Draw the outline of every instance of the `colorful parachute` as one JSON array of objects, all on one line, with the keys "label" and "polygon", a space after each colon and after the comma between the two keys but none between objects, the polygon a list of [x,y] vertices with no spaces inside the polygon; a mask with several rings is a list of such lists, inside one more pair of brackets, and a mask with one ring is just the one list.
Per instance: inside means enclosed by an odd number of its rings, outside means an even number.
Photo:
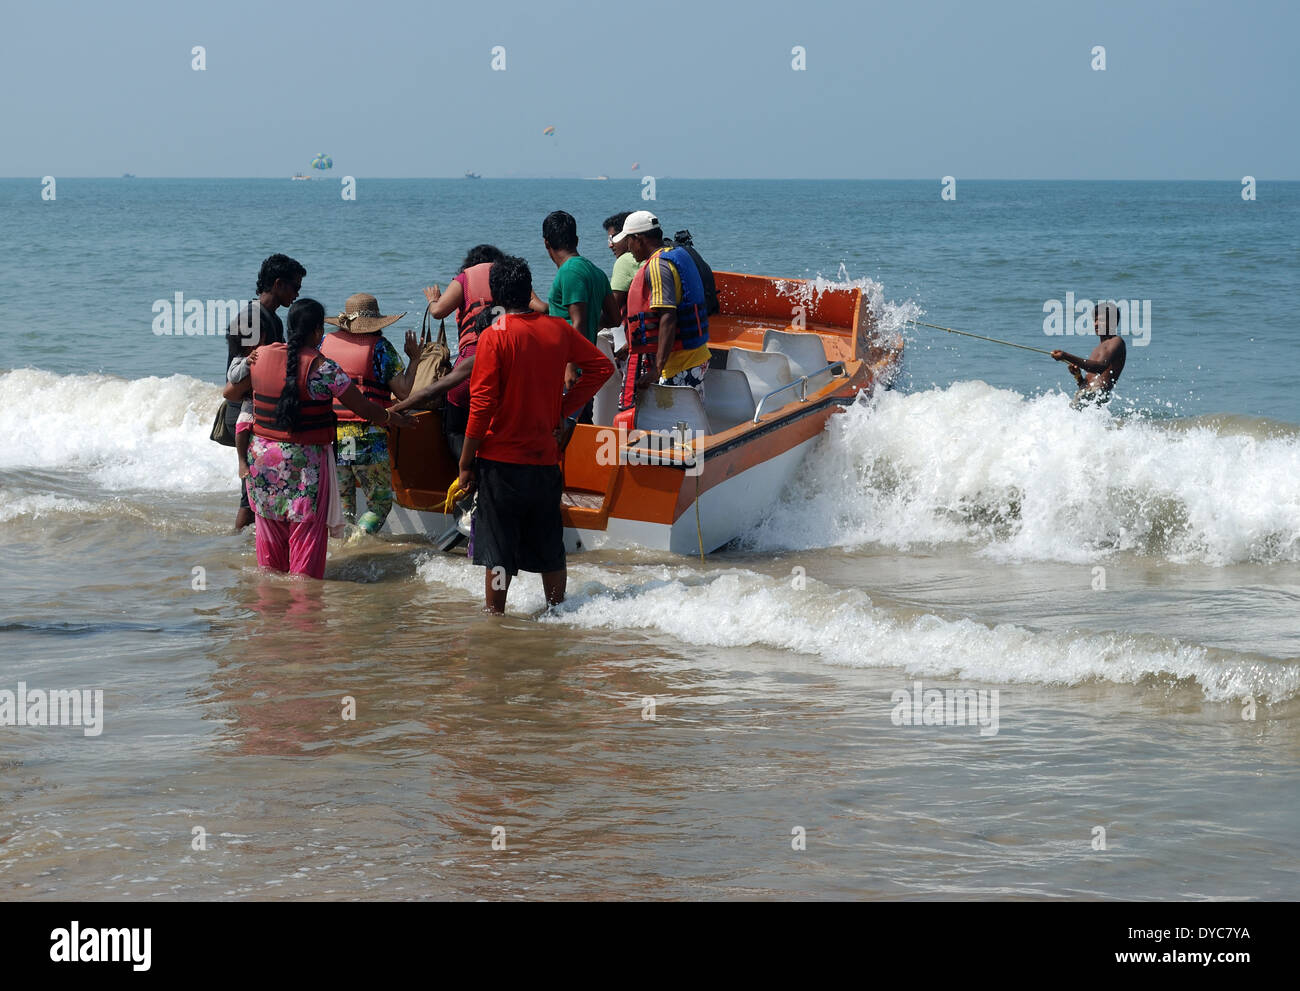
[{"label": "colorful parachute", "polygon": [[321,152],[314,158],[311,163],[312,168],[320,170],[327,170],[332,168],[333,163],[331,157]]},{"label": "colorful parachute", "polygon": [[545,135],[552,136],[554,135],[556,130],[554,125],[550,125],[545,128],[542,133]]},{"label": "colorful parachute", "polygon": [[631,167],[632,172],[633,171],[637,171],[639,168],[639,162],[634,162]]}]

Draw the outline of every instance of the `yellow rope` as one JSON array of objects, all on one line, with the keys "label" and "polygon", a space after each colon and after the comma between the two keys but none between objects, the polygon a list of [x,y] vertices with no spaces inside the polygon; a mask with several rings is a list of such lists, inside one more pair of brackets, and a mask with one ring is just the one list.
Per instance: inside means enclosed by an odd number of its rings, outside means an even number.
[{"label": "yellow rope", "polygon": [[695,475],[695,508],[697,527],[697,536],[701,563],[705,563],[705,557],[702,538],[702,530],[700,520],[699,497],[699,480],[700,476],[698,472]]}]

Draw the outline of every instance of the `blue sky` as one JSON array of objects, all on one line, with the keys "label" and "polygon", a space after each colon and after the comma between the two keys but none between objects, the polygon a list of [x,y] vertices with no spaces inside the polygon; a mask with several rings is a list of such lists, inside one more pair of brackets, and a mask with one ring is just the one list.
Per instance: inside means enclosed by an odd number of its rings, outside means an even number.
[{"label": "blue sky", "polygon": [[[1296,179],[1300,148],[1296,106],[1300,4],[1203,2],[820,2],[478,2],[450,5],[378,0],[366,4],[231,2],[195,4],[135,0],[125,6],[56,2],[8,7],[0,40],[0,176],[282,176],[305,169],[318,151],[334,156],[334,176],[397,177],[456,176],[469,169],[491,176],[630,176],[635,161],[643,174],[684,177],[1167,179]],[[1094,45],[1106,46],[1106,71],[1091,69]],[[190,68],[196,44],[206,48],[206,70]],[[806,49],[806,71],[791,69],[795,45]],[[496,45],[506,48],[506,71],[491,68]]]}]

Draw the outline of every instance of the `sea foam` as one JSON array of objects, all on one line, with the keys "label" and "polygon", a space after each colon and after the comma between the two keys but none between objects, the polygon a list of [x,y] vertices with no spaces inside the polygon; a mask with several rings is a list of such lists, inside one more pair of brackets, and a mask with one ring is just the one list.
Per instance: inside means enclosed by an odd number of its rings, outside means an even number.
[{"label": "sea foam", "polygon": [[127,380],[105,374],[61,375],[44,370],[22,369],[0,374],[0,435],[7,439],[0,449],[0,469],[44,468],[85,475],[101,489],[188,492],[231,490],[236,489],[236,457],[233,449],[214,444],[208,436],[220,398],[218,386],[184,375]]},{"label": "sea foam", "polygon": [[[967,619],[951,619],[878,606],[862,590],[834,588],[809,579],[804,588],[794,589],[791,583],[739,568],[703,573],[684,567],[639,567],[630,573],[570,559],[568,601],[543,614],[540,621],[591,630],[642,631],[689,645],[734,648],[757,647],[787,651],[844,666],[901,669],[913,676],[946,677],[978,682],[1074,685],[1096,679],[1130,685],[1156,678],[1195,682],[1207,701],[1221,702],[1250,697],[1280,702],[1300,691],[1300,659],[1279,660],[1221,650],[1151,635],[1111,633],[1080,634],[1037,631],[1015,624],[986,625]],[[434,555],[419,563],[418,576],[474,598],[482,595],[482,570],[457,557]],[[509,612],[536,613],[545,607],[539,578],[525,573],[511,586]]]},{"label": "sea foam", "polygon": [[876,544],[904,549],[923,544],[966,541],[995,559],[1091,562],[1116,552],[1130,552],[1181,563],[1294,562],[1300,558],[1300,442],[1294,429],[1280,427],[1271,434],[1232,420],[1120,420],[1105,409],[1072,410],[1065,395],[1056,392],[1031,398],[975,380],[909,394],[884,392],[833,417],[817,448],[810,454],[798,486],[743,540],[753,550],[783,550]]}]

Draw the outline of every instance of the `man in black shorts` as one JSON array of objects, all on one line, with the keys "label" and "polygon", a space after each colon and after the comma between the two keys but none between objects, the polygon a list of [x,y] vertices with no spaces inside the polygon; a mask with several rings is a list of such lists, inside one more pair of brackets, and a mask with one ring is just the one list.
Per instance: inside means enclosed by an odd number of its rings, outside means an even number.
[{"label": "man in black shorts", "polygon": [[[531,311],[532,284],[530,268],[522,258],[508,257],[494,263],[488,280],[492,299],[506,311],[480,339],[470,384],[469,416],[460,463],[460,485],[467,490],[477,487],[478,497],[474,520],[474,564],[485,566],[485,611],[503,614],[511,578],[521,570],[541,573],[547,602],[552,605],[564,600],[567,580],[561,511],[563,479],[558,459],[579,413],[614,370],[611,362],[565,320]],[[565,371],[570,362],[583,373],[569,391],[564,393]]]}]

